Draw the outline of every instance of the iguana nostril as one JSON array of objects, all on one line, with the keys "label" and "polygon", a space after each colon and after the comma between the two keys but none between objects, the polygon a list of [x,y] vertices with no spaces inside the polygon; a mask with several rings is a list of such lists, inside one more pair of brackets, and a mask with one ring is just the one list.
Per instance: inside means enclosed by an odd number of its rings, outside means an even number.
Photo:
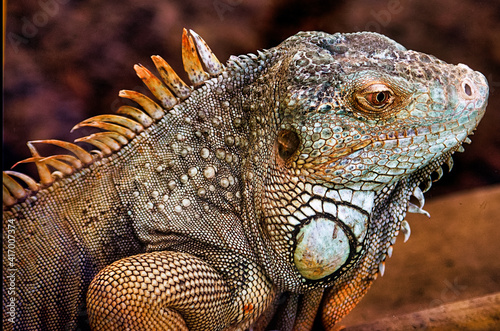
[{"label": "iguana nostril", "polygon": [[472,94],[472,90],[469,84],[465,83],[463,86],[465,94],[469,96],[473,95]]},{"label": "iguana nostril", "polygon": [[475,98],[479,92],[479,86],[477,85],[477,81],[468,77],[462,79],[460,89],[461,89],[460,94],[461,94],[463,98],[470,100]]}]

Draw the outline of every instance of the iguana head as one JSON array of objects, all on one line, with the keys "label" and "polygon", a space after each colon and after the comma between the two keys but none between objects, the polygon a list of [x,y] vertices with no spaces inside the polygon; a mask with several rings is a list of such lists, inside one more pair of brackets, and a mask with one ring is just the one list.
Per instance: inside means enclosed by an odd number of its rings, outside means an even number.
[{"label": "iguana head", "polygon": [[451,65],[426,54],[407,50],[395,42],[375,33],[339,34],[334,35],[307,33],[301,33],[287,42],[295,45],[296,50],[288,65],[288,71],[280,83],[286,87],[280,111],[281,120],[278,144],[278,156],[288,168],[308,180],[337,184],[338,188],[350,188],[368,190],[379,190],[382,186],[395,181],[421,168],[440,155],[456,150],[477,125],[484,113],[488,94],[488,85],[484,76],[462,64]]},{"label": "iguana head", "polygon": [[[376,33],[328,34],[317,32],[304,32],[291,37],[275,49],[277,62],[272,75],[277,84],[273,95],[277,102],[275,107],[276,129],[273,154],[265,182],[262,230],[277,254],[284,257],[294,270],[296,279],[304,284],[327,284],[346,273],[369,250],[379,251],[380,259],[372,262],[376,274],[401,226],[406,229],[408,223],[402,222],[407,209],[423,213],[423,194],[417,185],[427,181],[433,171],[441,171],[440,164],[451,161],[451,156],[475,129],[484,114],[488,95],[488,85],[484,76],[462,64],[452,65],[425,54],[407,50],[396,42]],[[410,194],[416,196],[422,206],[409,205]]]}]

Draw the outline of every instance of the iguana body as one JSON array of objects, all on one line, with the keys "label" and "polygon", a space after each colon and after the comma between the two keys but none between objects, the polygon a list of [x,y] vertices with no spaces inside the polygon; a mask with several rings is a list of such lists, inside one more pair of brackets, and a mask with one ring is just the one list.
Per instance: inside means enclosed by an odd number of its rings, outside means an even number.
[{"label": "iguana body", "polygon": [[[5,327],[19,329],[74,329],[85,306],[85,295],[91,324],[95,330],[126,329],[265,329],[310,329],[318,311],[328,329],[353,308],[379,273],[384,273],[384,262],[400,229],[408,236],[410,227],[404,220],[406,211],[423,213],[423,194],[418,185],[428,186],[431,172],[441,172],[441,164],[451,162],[451,156],[474,130],[485,111],[488,89],[485,77],[463,65],[449,65],[431,56],[407,50],[390,39],[374,33],[345,34],[299,33],[272,49],[245,56],[233,57],[223,67],[196,33],[183,34],[183,59],[193,87],[186,86],[160,57],[152,57],[161,75],[161,81],[140,65],[135,69],[159,102],[127,90],[119,94],[138,103],[142,109],[124,105],[117,115],[106,115],[86,120],[78,126],[95,126],[107,131],[80,139],[100,149],[92,155],[70,143],[50,141],[72,151],[76,156],[43,157],[30,145],[41,179],[40,185],[16,172],[4,173],[4,322]],[[12,178],[21,176],[31,189],[23,189]],[[9,251],[9,234],[15,234],[15,251]],[[420,201],[420,207],[408,202],[412,194]],[[14,278],[14,292],[7,292]],[[15,313],[10,312],[14,297]],[[57,169],[51,175],[48,166]]]}]

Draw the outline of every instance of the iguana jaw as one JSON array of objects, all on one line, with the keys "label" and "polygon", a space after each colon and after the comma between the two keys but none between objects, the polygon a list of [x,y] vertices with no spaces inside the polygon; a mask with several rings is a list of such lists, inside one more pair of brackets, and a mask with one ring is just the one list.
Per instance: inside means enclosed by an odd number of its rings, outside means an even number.
[{"label": "iguana jaw", "polygon": [[[290,182],[296,182],[296,190],[300,193],[284,206],[277,208],[277,214],[272,210],[268,210],[262,224],[264,233],[268,236],[274,249],[293,265],[292,271],[297,279],[300,287],[313,288],[326,286],[349,273],[352,268],[367,254],[373,257],[370,277],[376,278],[378,273],[383,275],[385,268],[384,260],[392,255],[393,245],[399,232],[403,232],[405,241],[410,237],[410,226],[404,219],[407,212],[429,215],[423,208],[425,201],[420,184],[426,185],[434,171],[441,173],[441,164],[450,163],[453,151],[449,151],[408,177],[404,177],[400,183],[396,181],[385,185],[378,191],[370,191],[328,188],[320,184],[304,183],[292,178]],[[385,228],[384,241],[371,246],[368,254],[366,242],[371,242],[370,235],[380,227]],[[411,195],[417,199],[418,205],[409,202]],[[293,196],[293,189],[287,192]]]}]

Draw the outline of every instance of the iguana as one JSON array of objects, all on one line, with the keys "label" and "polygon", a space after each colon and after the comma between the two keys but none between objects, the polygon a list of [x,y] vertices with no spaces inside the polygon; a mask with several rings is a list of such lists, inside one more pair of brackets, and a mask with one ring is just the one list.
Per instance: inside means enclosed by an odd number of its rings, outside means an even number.
[{"label": "iguana", "polygon": [[[97,149],[89,152],[75,144],[54,139],[28,142],[33,157],[21,162],[35,162],[41,181],[13,171],[4,171],[4,292],[3,301],[4,327],[19,330],[74,330],[86,309],[93,330],[176,330],[311,329],[317,313],[328,330],[352,309],[384,268],[384,260],[391,255],[399,231],[408,239],[411,227],[404,219],[406,212],[425,213],[423,192],[430,187],[432,172],[441,176],[443,163],[451,169],[453,152],[460,151],[484,115],[489,87],[483,75],[462,64],[452,65],[425,54],[410,50],[378,33],[329,34],[321,32],[299,32],[276,47],[253,54],[233,56],[222,65],[197,33],[185,30],[182,39],[183,62],[191,84],[185,84],[160,56],[152,56],[160,79],[140,64],[134,69],[156,99],[125,89],[118,94],[135,105],[123,105],[116,115],[101,115],[85,120],[75,127],[91,126],[104,130],[76,140],[92,145]],[[35,147],[37,143],[54,144],[72,153],[42,157]]]}]

